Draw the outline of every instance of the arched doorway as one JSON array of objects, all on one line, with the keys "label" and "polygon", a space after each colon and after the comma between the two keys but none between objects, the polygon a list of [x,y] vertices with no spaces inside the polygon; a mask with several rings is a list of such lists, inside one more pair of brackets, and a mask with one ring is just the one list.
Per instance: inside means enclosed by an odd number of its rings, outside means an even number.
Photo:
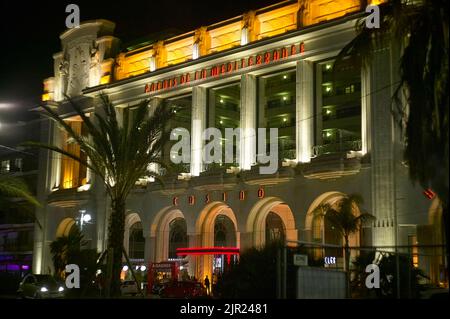
[{"label": "arched doorway", "polygon": [[[335,226],[328,222],[324,217],[317,214],[314,212],[322,205],[327,204],[336,209],[339,202],[346,194],[334,191],[325,193],[317,197],[310,206],[306,215],[305,224],[305,230],[307,241],[314,242],[320,244],[326,244],[340,246],[344,245],[343,237]],[[343,268],[344,266],[344,253],[342,248],[322,248],[320,247],[313,249],[313,257],[318,261],[324,262],[324,257],[336,257],[336,265]],[[349,244],[351,247],[360,246],[360,231],[349,235]],[[357,256],[359,252],[356,250],[351,250],[350,253],[351,259]],[[353,213],[357,217],[360,213],[357,206],[354,206]]]},{"label": "arched doorway", "polygon": [[[240,248],[240,239],[237,220],[233,211],[227,204],[220,202],[214,202],[209,204],[202,210],[196,223],[196,233],[200,241],[199,243],[201,247],[229,247]],[[203,280],[207,275],[211,280],[213,285],[216,277],[215,275],[226,270],[236,257],[228,255],[220,254],[215,255],[205,254],[206,255],[196,256],[196,277]]]},{"label": "arched doorway", "polygon": [[177,208],[173,206],[169,206],[159,211],[154,220],[151,226],[150,235],[154,240],[155,244],[154,249],[154,255],[150,261],[157,262],[167,261],[170,258],[176,258],[176,250],[177,246],[186,243],[186,248],[188,245],[187,226],[183,213]]},{"label": "arched doorway", "polygon": [[246,228],[247,232],[252,234],[252,246],[257,247],[263,247],[267,242],[280,241],[297,241],[298,237],[298,233],[295,224],[295,218],[289,206],[282,200],[276,197],[268,197],[256,203],[251,210],[247,220]]}]

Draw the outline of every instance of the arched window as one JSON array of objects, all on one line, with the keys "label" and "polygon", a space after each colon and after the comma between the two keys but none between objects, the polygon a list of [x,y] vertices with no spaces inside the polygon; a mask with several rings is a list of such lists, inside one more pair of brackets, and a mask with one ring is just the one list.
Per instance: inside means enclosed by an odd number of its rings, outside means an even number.
[{"label": "arched window", "polygon": [[267,215],[266,220],[266,243],[268,243],[278,241],[284,241],[285,239],[285,227],[283,222],[279,215],[275,213],[271,212]]},{"label": "arched window", "polygon": [[143,229],[142,224],[141,222],[137,222],[131,226],[129,234],[129,258],[132,259],[143,259],[144,257],[144,252],[145,240],[143,236]]},{"label": "arched window", "polygon": [[214,228],[214,246],[219,247],[231,247],[236,245],[236,236],[234,224],[230,218],[224,215],[218,215],[216,218]]},{"label": "arched window", "polygon": [[187,228],[186,222],[184,218],[178,217],[171,221],[169,225],[169,258],[177,258],[176,251],[177,248],[184,248],[188,247]]}]

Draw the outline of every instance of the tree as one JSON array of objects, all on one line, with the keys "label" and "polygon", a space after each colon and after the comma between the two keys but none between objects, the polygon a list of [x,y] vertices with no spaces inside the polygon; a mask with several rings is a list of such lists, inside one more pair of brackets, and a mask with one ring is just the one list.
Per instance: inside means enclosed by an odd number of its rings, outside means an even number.
[{"label": "tree", "polygon": [[31,142],[26,145],[44,148],[71,158],[92,170],[103,182],[107,193],[111,201],[111,215],[109,221],[107,249],[109,269],[107,276],[107,288],[110,296],[118,296],[120,292],[120,274],[122,266],[122,262],[125,216],[125,204],[128,196],[138,179],[144,176],[151,176],[158,178],[155,173],[147,169],[151,163],[164,164],[159,161],[162,148],[169,136],[165,129],[168,121],[172,116],[173,112],[161,104],[155,108],[153,113],[149,115],[149,101],[145,100],[139,103],[131,117],[129,109],[123,110],[123,119],[119,120],[116,109],[106,95],[101,95],[99,108],[103,115],[96,112],[94,116],[87,116],[81,106],[69,99],[71,106],[80,117],[86,128],[87,136],[76,133],[66,121],[54,110],[46,105],[42,106],[49,118],[55,121],[67,134],[73,143],[77,143],[84,156],[77,156],[57,146]]},{"label": "tree", "polygon": [[399,64],[400,81],[393,97],[393,111],[396,120],[404,135],[405,141],[404,158],[409,168],[409,174],[412,180],[419,183],[426,189],[430,188],[437,194],[443,205],[443,216],[446,232],[447,260],[449,257],[449,230],[448,218],[449,178],[449,84],[448,80],[449,28],[449,0],[426,0],[418,1],[388,0],[380,6],[380,28],[365,28],[365,19],[361,19],[357,26],[358,35],[340,52],[337,61],[342,61],[346,56],[361,57],[366,67],[370,61],[373,53],[379,45],[385,41],[392,40],[403,44]]},{"label": "tree", "polygon": [[[358,298],[395,298],[398,296],[401,298],[420,298],[420,291],[421,289],[420,280],[425,279],[429,279],[421,269],[414,267],[411,257],[404,254],[397,255],[393,253],[371,251],[361,253],[353,262],[355,270],[355,275],[351,283],[352,285],[354,296]],[[366,279],[369,274],[365,271],[368,264],[377,263],[380,273],[380,289],[368,289],[366,286]],[[402,271],[397,274],[397,262],[399,262],[399,267]],[[396,292],[399,286],[400,292]]]},{"label": "tree", "polygon": [[[7,207],[12,206],[11,199],[14,198],[22,198],[27,202],[35,206],[40,207],[41,205],[37,199],[32,195],[28,188],[27,184],[22,180],[18,178],[2,175],[0,175],[0,207],[4,208]],[[33,214],[33,217],[40,228],[42,228],[40,223]]]},{"label": "tree", "polygon": [[60,280],[64,279],[65,265],[70,264],[75,254],[80,251],[81,247],[85,245],[87,241],[83,241],[83,236],[81,232],[78,228],[74,228],[76,229],[71,231],[67,236],[62,236],[57,238],[51,242],[50,246],[50,250],[52,257],[55,272],[54,274],[56,278]]},{"label": "tree", "polygon": [[[327,203],[319,205],[312,213],[317,217],[322,217],[324,221],[330,223],[337,230],[344,240],[344,270],[349,272],[350,260],[349,236],[354,233],[356,233],[360,230],[362,223],[368,220],[374,219],[374,216],[368,213],[364,212],[360,206],[363,201],[361,196],[357,194],[351,194],[340,198],[333,206]],[[359,210],[359,215],[354,214]]]}]

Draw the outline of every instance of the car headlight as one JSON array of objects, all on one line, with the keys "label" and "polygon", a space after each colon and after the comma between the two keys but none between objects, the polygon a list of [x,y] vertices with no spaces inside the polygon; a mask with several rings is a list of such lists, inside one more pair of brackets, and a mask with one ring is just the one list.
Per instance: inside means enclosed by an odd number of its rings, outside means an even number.
[{"label": "car headlight", "polygon": [[41,287],[40,291],[43,292],[48,292],[48,289],[45,287]]},{"label": "car headlight", "polygon": [[58,292],[63,292],[64,290],[64,289],[61,285],[58,289]]}]

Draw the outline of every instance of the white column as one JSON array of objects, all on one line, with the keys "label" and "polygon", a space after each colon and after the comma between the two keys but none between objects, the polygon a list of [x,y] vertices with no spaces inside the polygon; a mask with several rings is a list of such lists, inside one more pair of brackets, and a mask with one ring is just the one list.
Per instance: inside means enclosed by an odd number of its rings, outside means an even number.
[{"label": "white column", "polygon": [[252,75],[247,74],[241,76],[241,102],[240,127],[242,128],[240,146],[240,168],[243,170],[250,170],[252,165],[256,164],[256,111],[257,107],[256,103],[257,99],[256,82],[256,77]]},{"label": "white column", "polygon": [[312,154],[312,149],[314,141],[314,82],[313,71],[314,65],[311,61],[302,60],[297,62],[296,73],[296,144],[297,162],[301,162],[303,163],[310,162]]},{"label": "white column", "polygon": [[396,197],[394,169],[394,137],[393,135],[395,123],[391,112],[391,100],[395,86],[386,89],[386,85],[394,83],[391,77],[392,71],[392,63],[399,63],[394,59],[391,60],[391,50],[387,47],[375,50],[369,71],[370,75],[370,87],[365,90],[370,91],[368,108],[375,110],[377,112],[370,112],[370,126],[371,132],[370,137],[371,145],[367,147],[371,155],[371,163],[372,209],[372,214],[376,217],[375,226],[372,234],[373,246],[391,246],[395,245],[395,213]]},{"label": "white column", "polygon": [[361,70],[361,136],[362,146],[361,150],[362,156],[370,152],[371,142],[371,116],[370,112],[371,106],[371,96],[370,92],[371,84],[371,74],[370,69],[362,67]]},{"label": "white column", "polygon": [[206,127],[206,118],[207,96],[207,92],[206,88],[202,87],[194,87],[192,94],[192,114],[191,137],[191,157],[190,170],[192,176],[197,176],[201,173],[203,168],[202,161],[202,152],[203,146],[202,133]]}]

